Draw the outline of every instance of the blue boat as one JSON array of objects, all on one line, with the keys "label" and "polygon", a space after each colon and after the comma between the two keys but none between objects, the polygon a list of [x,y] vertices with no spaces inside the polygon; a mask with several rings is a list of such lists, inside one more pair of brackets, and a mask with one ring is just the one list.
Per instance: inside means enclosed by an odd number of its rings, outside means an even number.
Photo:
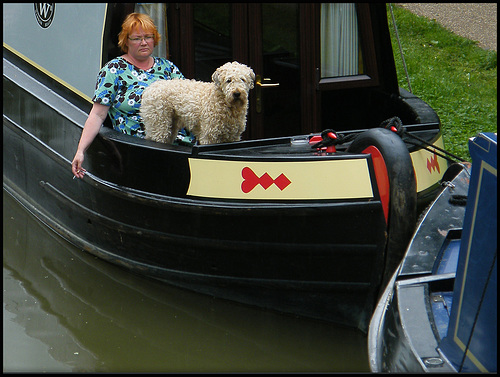
[{"label": "blue boat", "polygon": [[[418,226],[402,262],[382,295],[370,322],[368,341],[370,367],[373,372],[497,372],[497,135],[492,133],[482,133],[468,142],[473,164],[453,164],[444,175],[445,188],[428,210]],[[455,174],[455,178],[445,181]]]}]

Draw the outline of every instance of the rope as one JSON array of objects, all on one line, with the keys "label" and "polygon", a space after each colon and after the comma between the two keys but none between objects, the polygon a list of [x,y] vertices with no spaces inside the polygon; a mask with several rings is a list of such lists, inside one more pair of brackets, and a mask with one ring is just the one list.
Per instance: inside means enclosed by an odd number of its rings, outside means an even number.
[{"label": "rope", "polygon": [[410,93],[413,93],[412,90],[409,76],[405,60],[401,44],[397,27],[393,11],[393,8],[391,3],[389,3],[391,16],[392,18],[394,28],[396,37],[399,47],[401,57],[407,80]]},{"label": "rope", "polygon": [[[403,125],[401,120],[397,117],[393,117],[382,122],[379,126],[388,129],[396,133],[401,137],[404,135],[415,139],[421,143],[427,146],[422,148],[425,149],[449,161],[454,162],[457,160],[461,162],[467,161],[441,148],[431,144],[419,137],[407,132]],[[408,142],[414,145],[421,146],[421,144],[414,142],[406,140]],[[444,155],[435,151],[437,150],[444,153]],[[433,150],[429,149],[428,147],[435,149]],[[450,157],[454,158],[455,160],[450,159]]]},{"label": "rope", "polygon": [[[457,160],[461,162],[465,162],[467,161],[437,146],[433,145],[419,137],[407,132],[400,118],[396,116],[380,122],[379,127],[387,129],[394,132],[402,138],[404,135],[410,138],[416,139],[418,142],[413,141],[406,139],[405,142],[422,148],[453,163]],[[318,149],[350,142],[356,138],[360,133],[353,133],[348,135],[338,134],[333,129],[327,129],[321,132],[322,140],[311,147],[313,149]],[[436,152],[438,151],[443,153]]]},{"label": "rope", "polygon": [[329,129],[325,129],[321,134],[322,140],[311,147],[312,149],[316,149],[321,148],[337,145],[349,142],[356,138],[358,134],[352,134],[346,136],[342,134],[337,134],[335,130]]}]

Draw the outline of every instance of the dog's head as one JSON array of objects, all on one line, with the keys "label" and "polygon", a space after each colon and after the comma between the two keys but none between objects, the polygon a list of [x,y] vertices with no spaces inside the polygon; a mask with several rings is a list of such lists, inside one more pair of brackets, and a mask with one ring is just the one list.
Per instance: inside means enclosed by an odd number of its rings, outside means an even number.
[{"label": "dog's head", "polygon": [[246,105],[248,102],[248,92],[254,87],[255,75],[251,68],[243,64],[236,62],[231,62],[225,64],[217,69],[212,76],[213,81],[221,90],[223,92],[227,102],[231,105],[239,105],[237,104]]}]

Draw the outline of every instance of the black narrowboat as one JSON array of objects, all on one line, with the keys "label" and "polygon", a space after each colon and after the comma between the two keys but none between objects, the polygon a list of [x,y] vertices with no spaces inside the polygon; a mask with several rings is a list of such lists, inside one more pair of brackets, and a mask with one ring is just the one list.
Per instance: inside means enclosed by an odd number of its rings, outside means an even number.
[{"label": "black narrowboat", "polygon": [[[438,115],[424,101],[398,87],[385,4],[235,3],[100,4],[96,3],[3,3],[3,187],[51,229],[85,251],[111,262],[181,287],[251,305],[331,321],[366,330],[381,287],[385,285],[400,262],[415,227],[418,212],[427,206],[441,190],[440,182],[448,163],[441,153],[444,146]],[[119,55],[116,38],[125,15],[134,11],[150,14],[164,37],[155,54],[171,59],[187,78],[208,81],[213,71],[224,62],[236,60],[252,67],[256,75],[256,85],[251,94],[247,126],[241,142],[212,145],[168,145],[117,133],[106,120],[86,156],[84,179],[72,179],[71,163],[89,110],[97,73],[106,62]]]}]

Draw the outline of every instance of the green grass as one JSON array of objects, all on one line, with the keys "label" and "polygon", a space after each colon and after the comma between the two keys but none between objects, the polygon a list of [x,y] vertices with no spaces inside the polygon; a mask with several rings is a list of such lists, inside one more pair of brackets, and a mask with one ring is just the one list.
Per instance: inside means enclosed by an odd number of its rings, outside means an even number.
[{"label": "green grass", "polygon": [[[497,52],[481,49],[475,42],[452,33],[433,20],[418,16],[398,6],[392,6],[413,93],[430,105],[437,113],[441,120],[446,150],[469,161],[468,139],[480,132],[497,132]],[[387,12],[398,77],[399,86],[409,91],[409,89],[395,33],[389,6],[387,6]]]}]

